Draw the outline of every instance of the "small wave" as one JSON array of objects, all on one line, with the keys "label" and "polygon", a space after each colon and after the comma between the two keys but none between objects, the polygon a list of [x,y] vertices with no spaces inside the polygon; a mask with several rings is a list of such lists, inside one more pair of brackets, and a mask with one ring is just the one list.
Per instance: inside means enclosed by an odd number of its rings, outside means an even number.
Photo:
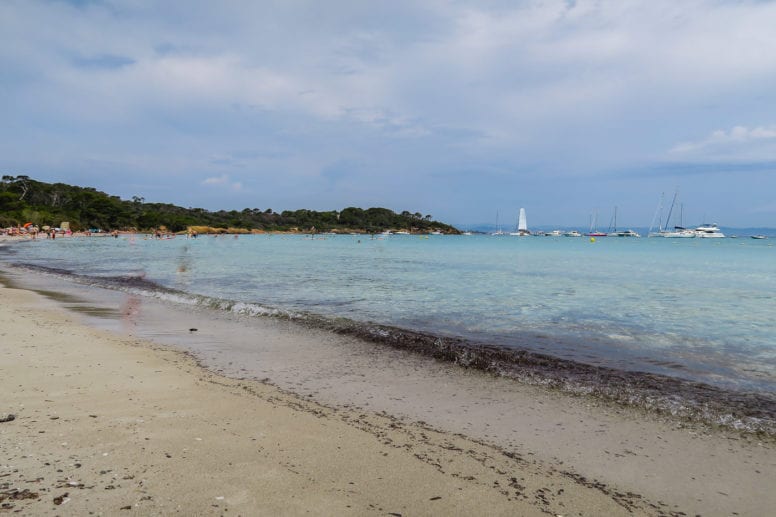
[{"label": "small wave", "polygon": [[579,362],[525,349],[475,342],[464,338],[444,336],[396,327],[310,313],[290,311],[256,303],[229,300],[188,293],[163,286],[140,276],[97,277],[78,274],[68,270],[25,264],[14,264],[14,266],[69,278],[81,283],[119,290],[176,304],[197,306],[252,317],[269,317],[293,320],[306,326],[349,336],[454,363],[466,368],[473,368],[528,384],[546,387],[577,395],[591,396],[627,406],[637,407],[679,418],[751,433],[761,433],[776,437],[776,394],[738,391],[720,388],[698,382],[657,374],[625,370]]}]

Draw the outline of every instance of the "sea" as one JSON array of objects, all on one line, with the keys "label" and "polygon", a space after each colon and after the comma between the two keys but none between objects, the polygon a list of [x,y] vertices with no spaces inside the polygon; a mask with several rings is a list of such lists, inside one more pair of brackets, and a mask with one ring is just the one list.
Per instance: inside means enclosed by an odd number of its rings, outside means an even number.
[{"label": "sea", "polygon": [[114,237],[81,237],[31,240],[0,248],[0,266],[160,300],[167,304],[259,318],[277,318],[357,336],[380,346],[398,347],[535,384],[544,384],[567,391],[598,395],[625,403],[645,405],[660,411],[691,414],[771,433],[776,422],[776,238],[756,239],[744,238],[704,239],[528,237],[481,235],[302,235],[273,234],[154,238],[139,234]]}]

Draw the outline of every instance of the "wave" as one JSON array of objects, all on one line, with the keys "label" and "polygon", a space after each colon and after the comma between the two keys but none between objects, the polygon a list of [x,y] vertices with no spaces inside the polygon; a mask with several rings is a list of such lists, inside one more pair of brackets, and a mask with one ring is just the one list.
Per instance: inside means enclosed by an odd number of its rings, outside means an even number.
[{"label": "wave", "polygon": [[776,394],[733,390],[665,375],[594,365],[528,350],[386,325],[300,311],[293,311],[256,303],[223,299],[190,293],[164,286],[140,276],[90,276],[63,269],[16,263],[14,267],[65,277],[82,284],[118,290],[175,304],[188,305],[253,317],[269,317],[285,319],[313,328],[353,337],[373,343],[388,346],[515,380],[526,384],[540,386],[579,396],[588,396],[612,403],[639,408],[680,419],[751,433],[759,433],[776,437]]}]

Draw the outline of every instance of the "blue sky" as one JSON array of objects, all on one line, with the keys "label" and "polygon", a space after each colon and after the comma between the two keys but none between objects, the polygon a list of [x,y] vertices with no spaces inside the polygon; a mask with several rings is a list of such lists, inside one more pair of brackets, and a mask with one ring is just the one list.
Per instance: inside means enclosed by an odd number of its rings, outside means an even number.
[{"label": "blue sky", "polygon": [[678,189],[687,224],[716,221],[723,226],[776,226],[776,2],[707,0],[531,1],[239,1],[68,1],[4,0],[0,7],[0,172],[99,188],[116,195],[211,209],[334,209],[376,206],[421,212],[461,226],[495,222],[497,209],[504,223],[514,220],[523,205],[531,225],[585,226],[596,208],[606,222],[616,204],[623,226],[649,226],[662,191],[669,197]]}]

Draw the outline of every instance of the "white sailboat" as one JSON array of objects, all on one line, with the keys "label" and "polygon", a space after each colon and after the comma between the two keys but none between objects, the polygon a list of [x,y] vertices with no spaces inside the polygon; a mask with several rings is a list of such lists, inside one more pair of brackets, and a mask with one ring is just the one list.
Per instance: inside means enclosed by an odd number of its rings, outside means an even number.
[{"label": "white sailboat", "polygon": [[517,231],[510,233],[510,235],[517,236],[528,236],[532,234],[528,229],[527,224],[526,213],[524,208],[520,208],[517,227]]},{"label": "white sailboat", "polygon": [[501,236],[506,234],[506,232],[502,231],[501,227],[499,223],[499,212],[497,209],[496,216],[496,225],[497,229],[495,232],[491,233],[491,235],[496,236]]},{"label": "white sailboat", "polygon": [[[666,227],[662,227],[662,207],[663,197],[661,194],[661,199],[658,210],[660,211],[660,220],[657,232],[651,232],[652,224],[650,228],[649,237],[678,238],[692,238],[696,237],[696,231],[687,229],[682,226],[682,217],[680,213],[680,225],[675,225],[672,230],[668,228],[669,223],[678,194],[678,191],[675,191],[666,221]],[[653,219],[653,226],[654,224],[654,217]],[[656,217],[658,215],[656,211]]]}]

